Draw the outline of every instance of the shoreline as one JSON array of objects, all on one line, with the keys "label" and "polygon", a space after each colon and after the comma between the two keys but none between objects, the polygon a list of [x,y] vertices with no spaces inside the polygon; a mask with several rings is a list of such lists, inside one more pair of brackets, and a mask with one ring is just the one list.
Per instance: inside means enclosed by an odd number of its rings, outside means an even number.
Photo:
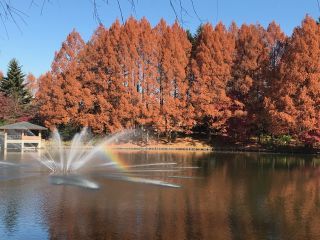
[{"label": "shoreline", "polygon": [[[112,150],[129,151],[173,151],[184,152],[182,151],[191,152],[202,152],[213,153],[217,152],[240,153],[252,153],[275,154],[288,154],[311,155],[320,155],[320,149],[308,149],[298,146],[278,146],[272,149],[268,149],[262,146],[261,147],[255,146],[254,147],[246,145],[242,146],[232,145],[227,145],[224,147],[218,147],[206,145],[198,146],[179,145],[173,144],[153,144],[142,146],[135,144],[112,144],[107,147]],[[72,147],[65,141],[64,144],[64,148],[68,149]],[[94,148],[94,146],[88,146],[85,148],[90,149]],[[44,144],[44,148],[46,148],[47,144]],[[82,146],[78,148],[83,148]]]},{"label": "shoreline", "polygon": [[[151,152],[176,152],[181,153],[185,152],[212,153],[234,153],[234,154],[238,153],[243,154],[247,153],[264,154],[275,154],[298,155],[313,155],[320,156],[320,149],[306,150],[302,150],[298,148],[289,149],[285,150],[271,150],[262,148],[260,149],[254,149],[234,148],[232,149],[227,147],[225,148],[213,148],[215,147],[209,148],[185,147],[147,147],[137,146],[133,147],[121,146],[122,145],[116,146],[113,145],[109,147],[110,150],[119,151],[136,152],[140,151]],[[37,149],[32,148],[26,149],[23,151],[27,152],[31,151],[31,152],[38,150]],[[69,145],[64,145],[63,148],[65,149],[69,149],[72,147]],[[86,149],[89,150],[94,148],[94,146],[87,146]],[[43,148],[38,149],[39,150],[45,150],[46,146],[41,147]],[[85,147],[74,147],[80,149]],[[0,147],[0,152],[4,152],[3,151]]]},{"label": "shoreline", "polygon": [[[205,138],[189,136],[184,137],[177,137],[174,142],[169,142],[164,138],[156,140],[151,138],[147,143],[140,140],[131,139],[128,141],[116,141],[106,147],[111,150],[128,151],[156,151],[199,152],[219,152],[242,153],[290,154],[320,155],[320,147],[312,148],[307,148],[300,144],[291,143],[286,145],[268,144],[259,143],[254,141],[244,142],[230,142],[222,138],[216,138],[209,141]],[[91,143],[94,145],[79,147],[81,148],[85,147],[90,150],[104,140],[97,138]],[[71,147],[72,141],[63,141],[62,143],[63,147],[67,149]],[[50,147],[50,141],[46,139],[43,143],[43,148]]]},{"label": "shoreline", "polygon": [[171,147],[173,148],[163,147],[122,147],[118,146],[120,147],[111,147],[110,149],[115,150],[119,150],[146,151],[179,151],[198,152],[219,153],[248,153],[269,154],[287,154],[308,155],[320,155],[320,151],[319,150],[309,151],[301,151],[297,149],[290,151],[280,150],[280,151],[264,149],[237,149],[223,148],[219,148],[215,149],[214,147],[210,148],[179,148]]}]

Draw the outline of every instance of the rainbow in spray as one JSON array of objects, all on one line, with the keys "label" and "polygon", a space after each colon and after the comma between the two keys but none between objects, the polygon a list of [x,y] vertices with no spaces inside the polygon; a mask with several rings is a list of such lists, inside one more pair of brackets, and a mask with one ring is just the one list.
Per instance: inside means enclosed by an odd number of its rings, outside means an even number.
[{"label": "rainbow in spray", "polygon": [[[118,154],[114,153],[114,151],[107,146],[109,145],[106,145],[102,148],[102,152],[105,158],[108,162],[100,165],[100,166],[111,167],[116,168],[116,169],[125,174],[114,174],[116,173],[106,175],[104,176],[110,179],[114,179],[124,181],[136,183],[150,184],[155,185],[171,187],[175,188],[179,188],[181,186],[174,184],[170,183],[159,180],[148,179],[139,177],[131,176],[129,175],[132,173],[141,172],[141,171],[145,172],[152,171],[163,171],[163,170],[155,169],[147,170],[149,169],[135,170],[130,170],[130,168],[135,168],[155,166],[161,166],[176,165],[176,163],[158,163],[144,164],[128,165],[120,158]],[[176,170],[168,169],[170,170],[164,170],[166,171],[178,171]]]},{"label": "rainbow in spray", "polygon": [[107,146],[109,145],[103,145],[100,152],[104,159],[108,161],[108,162],[105,163],[100,165],[101,166],[109,166],[115,168],[120,171],[126,171],[127,169],[127,164],[120,158],[118,154],[114,153],[110,147]]}]

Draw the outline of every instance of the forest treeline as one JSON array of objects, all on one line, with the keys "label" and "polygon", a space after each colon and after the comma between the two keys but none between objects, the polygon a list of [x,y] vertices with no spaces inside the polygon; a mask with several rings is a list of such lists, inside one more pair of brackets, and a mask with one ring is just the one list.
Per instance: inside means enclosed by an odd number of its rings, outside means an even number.
[{"label": "forest treeline", "polygon": [[153,28],[146,18],[139,20],[130,17],[123,25],[117,20],[108,28],[100,25],[86,44],[78,32],[74,30],[69,34],[56,54],[50,70],[37,79],[35,98],[32,105],[37,108],[36,119],[48,127],[71,128],[77,129],[88,125],[96,134],[109,133],[129,128],[138,128],[169,137],[173,134],[197,132],[213,135],[224,135],[236,140],[247,140],[251,137],[258,137],[268,135],[272,137],[288,136],[311,145],[320,141],[320,26],[313,18],[306,16],[301,25],[295,28],[291,36],[286,36],[274,21],[266,29],[258,24],[244,24],[238,27],[234,22],[228,28],[221,23],[214,26],[209,23],[201,25],[195,34],[185,31],[177,22],[169,26],[163,19]]}]

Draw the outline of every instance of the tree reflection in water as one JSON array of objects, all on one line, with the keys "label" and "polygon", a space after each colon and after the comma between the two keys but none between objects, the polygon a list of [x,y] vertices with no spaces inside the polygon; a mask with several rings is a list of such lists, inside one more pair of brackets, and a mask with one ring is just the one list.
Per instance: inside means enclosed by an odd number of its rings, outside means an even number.
[{"label": "tree reflection in water", "polygon": [[[19,225],[23,217],[27,218],[22,212],[27,202],[34,198],[41,198],[42,205],[32,210],[47,228],[48,238],[53,239],[224,239],[320,239],[320,222],[319,215],[320,207],[318,158],[312,156],[272,155],[268,154],[194,153],[122,152],[120,156],[128,162],[141,164],[155,162],[178,162],[180,167],[196,166],[200,168],[190,169],[186,168],[181,175],[188,178],[171,178],[172,182],[184,187],[178,189],[119,181],[111,179],[100,178],[96,179],[102,187],[99,191],[92,191],[85,189],[68,186],[53,186],[34,179],[25,187],[18,185],[21,183],[0,183],[1,194],[10,194],[12,184],[21,192],[16,213],[12,211],[13,218]],[[153,179],[167,180],[168,176],[160,172],[153,173],[142,173]],[[1,199],[0,214],[5,217],[5,209],[9,207]],[[38,185],[36,196],[28,193],[34,187],[35,181]],[[8,235],[0,226],[0,237]],[[12,234],[17,234],[18,229],[13,227]]]}]

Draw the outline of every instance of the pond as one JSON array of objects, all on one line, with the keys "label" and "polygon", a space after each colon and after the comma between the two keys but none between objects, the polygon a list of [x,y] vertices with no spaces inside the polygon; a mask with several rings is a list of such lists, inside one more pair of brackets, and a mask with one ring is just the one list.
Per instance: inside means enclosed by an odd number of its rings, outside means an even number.
[{"label": "pond", "polygon": [[[130,176],[125,179],[107,178],[99,168],[87,177],[99,184],[100,189],[92,189],[71,185],[57,185],[51,184],[47,173],[35,170],[4,166],[0,166],[0,239],[10,240],[35,239],[217,239],[225,240],[232,239],[320,239],[320,160],[316,156],[263,154],[253,153],[223,153],[195,152],[119,151],[114,154],[126,164],[151,164],[155,162],[176,163],[178,167],[171,167],[171,171],[166,171],[168,166],[159,166],[156,171],[131,171],[132,177],[164,181],[180,187],[173,187],[130,181]],[[7,162],[28,163],[35,157],[35,153],[9,153],[4,157],[2,152],[1,159],[5,157]],[[153,170],[152,165],[144,169]]]}]

